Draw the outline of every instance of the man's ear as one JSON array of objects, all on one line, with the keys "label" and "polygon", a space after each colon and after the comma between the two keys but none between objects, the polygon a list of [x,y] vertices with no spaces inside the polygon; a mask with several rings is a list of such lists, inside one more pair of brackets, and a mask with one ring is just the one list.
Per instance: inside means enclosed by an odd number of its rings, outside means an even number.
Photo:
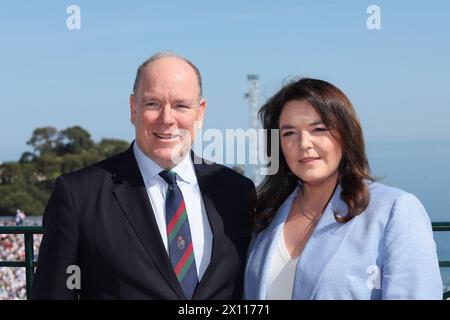
[{"label": "man's ear", "polygon": [[203,124],[204,115],[206,110],[206,100],[202,99],[200,102],[199,107],[199,113],[197,118],[198,128],[202,128]]},{"label": "man's ear", "polygon": [[134,94],[132,93],[130,96],[129,105],[130,103],[130,120],[133,125],[135,125],[137,114],[137,112],[136,107],[137,109],[136,102],[136,98]]}]

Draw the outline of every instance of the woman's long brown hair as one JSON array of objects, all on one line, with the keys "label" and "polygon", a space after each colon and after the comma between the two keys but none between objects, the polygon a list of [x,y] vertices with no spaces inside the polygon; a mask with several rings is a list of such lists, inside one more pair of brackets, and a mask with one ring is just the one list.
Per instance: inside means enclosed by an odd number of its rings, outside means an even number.
[{"label": "woman's long brown hair", "polygon": [[[362,130],[358,118],[350,101],[342,91],[333,85],[325,81],[307,78],[303,78],[286,85],[263,105],[259,112],[263,127],[267,132],[267,139],[266,150],[271,150],[270,129],[279,129],[279,118],[284,106],[292,100],[305,100],[310,103],[320,117],[324,124],[339,143],[342,150],[342,157],[338,170],[338,182],[342,187],[341,197],[349,209],[343,216],[335,214],[336,221],[344,223],[363,212],[369,204],[370,196],[365,180],[374,181],[370,174],[370,169],[365,150],[365,145]],[[280,206],[296,187],[298,179],[290,170],[282,152],[279,152],[279,169],[276,174],[266,176],[258,189],[258,199],[254,223],[254,231],[259,232],[266,228],[273,219]]]}]

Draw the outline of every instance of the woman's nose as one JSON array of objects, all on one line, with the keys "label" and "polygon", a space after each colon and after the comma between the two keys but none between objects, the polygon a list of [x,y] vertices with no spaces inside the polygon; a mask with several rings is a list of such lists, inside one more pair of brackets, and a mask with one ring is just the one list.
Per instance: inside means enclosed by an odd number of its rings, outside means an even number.
[{"label": "woman's nose", "polygon": [[312,148],[312,141],[310,133],[305,130],[302,130],[300,136],[300,147],[302,150],[306,150]]}]

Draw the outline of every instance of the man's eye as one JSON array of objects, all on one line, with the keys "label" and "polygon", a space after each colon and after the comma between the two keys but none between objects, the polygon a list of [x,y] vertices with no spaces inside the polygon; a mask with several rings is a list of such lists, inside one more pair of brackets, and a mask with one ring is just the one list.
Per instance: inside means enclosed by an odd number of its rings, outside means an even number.
[{"label": "man's eye", "polygon": [[150,101],[150,102],[145,103],[145,106],[150,107],[158,107],[159,104],[158,103],[154,101]]},{"label": "man's eye", "polygon": [[284,137],[289,136],[294,134],[294,132],[290,131],[286,132],[285,132],[281,135]]},{"label": "man's eye", "polygon": [[175,109],[182,111],[186,111],[186,110],[190,109],[189,106],[185,105],[182,105],[178,104],[180,105],[175,105]]}]

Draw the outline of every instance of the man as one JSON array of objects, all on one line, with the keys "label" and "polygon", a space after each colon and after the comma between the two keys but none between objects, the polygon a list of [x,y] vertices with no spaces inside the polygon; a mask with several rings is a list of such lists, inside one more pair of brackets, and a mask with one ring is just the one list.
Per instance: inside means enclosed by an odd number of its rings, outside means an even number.
[{"label": "man", "polygon": [[243,285],[243,271],[250,234],[250,221],[255,202],[255,188],[250,180],[221,165],[206,163],[194,155],[191,148],[196,128],[201,126],[206,106],[203,99],[200,72],[190,61],[174,54],[157,54],[146,61],[139,67],[130,99],[131,121],[135,128],[135,140],[125,152],[73,173],[63,175],[56,180],[55,187],[44,214],[44,236],[40,250],[32,295],[34,299],[186,299],[241,299]]}]

